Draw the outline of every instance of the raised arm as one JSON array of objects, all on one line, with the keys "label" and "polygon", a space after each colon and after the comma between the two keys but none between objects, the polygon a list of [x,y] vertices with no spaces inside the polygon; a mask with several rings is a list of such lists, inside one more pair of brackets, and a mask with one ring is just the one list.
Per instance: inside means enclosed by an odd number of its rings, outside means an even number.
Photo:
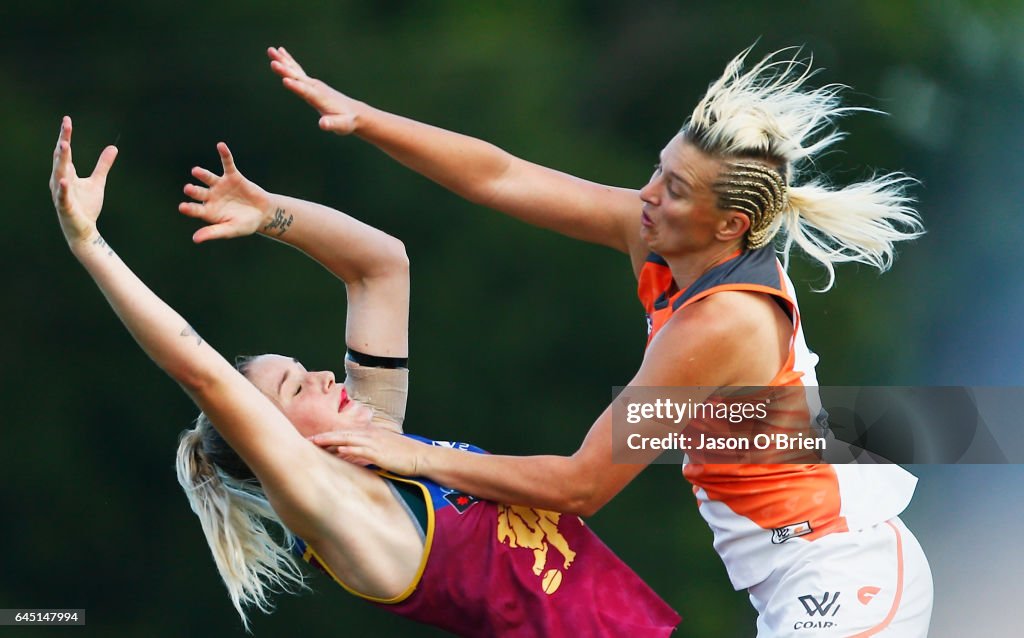
[{"label": "raised arm", "polygon": [[65,116],[55,151],[50,187],[61,228],[72,253],[87,270],[129,332],[152,360],[175,380],[216,425],[220,433],[254,471],[284,520],[297,533],[319,534],[319,526],[330,514],[327,486],[315,477],[329,475],[316,470],[326,467],[325,456],[299,434],[271,402],[198,335],[182,317],[152,292],[122,261],[97,230],[97,220],[102,207],[106,177],[118,151],[111,145],[103,151],[90,177],[78,177],[72,161],[71,140],[72,120]]},{"label": "raised arm", "polygon": [[196,201],[180,203],[179,211],[209,224],[194,233],[193,240],[198,243],[259,233],[297,248],[316,260],[345,283],[348,299],[346,342],[349,348],[372,355],[388,357],[408,357],[409,278],[407,257],[402,241],[336,210],[318,204],[268,192],[246,178],[237,168],[227,144],[219,143],[217,147],[224,174],[219,175],[200,167],[192,168],[192,175],[204,185],[187,184],[183,192]]},{"label": "raised arm", "polygon": [[632,255],[643,251],[639,233],[640,200],[637,191],[594,183],[520,159],[487,142],[421,123],[377,109],[338,92],[322,81],[310,77],[283,47],[268,49],[272,70],[281,77],[285,87],[303,99],[320,113],[319,128],[341,135],[353,134],[376,146],[399,162],[470,201],[492,208],[528,223],[588,242],[605,245]]}]

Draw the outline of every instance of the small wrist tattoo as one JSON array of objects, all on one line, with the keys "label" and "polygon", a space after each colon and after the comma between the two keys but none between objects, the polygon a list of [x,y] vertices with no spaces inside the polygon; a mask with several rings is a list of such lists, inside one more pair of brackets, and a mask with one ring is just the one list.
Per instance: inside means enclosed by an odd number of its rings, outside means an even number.
[{"label": "small wrist tattoo", "polygon": [[108,256],[113,256],[113,251],[112,249],[103,238],[102,236],[97,236],[91,243],[102,248],[106,248]]},{"label": "small wrist tattoo", "polygon": [[180,336],[185,337],[194,337],[196,340],[196,345],[198,346],[202,344],[203,340],[199,334],[193,329],[191,325],[187,325],[180,334]]},{"label": "small wrist tattoo", "polygon": [[263,229],[266,232],[276,231],[276,236],[280,237],[287,231],[293,222],[294,217],[293,214],[287,214],[283,208],[277,208],[272,219]]}]

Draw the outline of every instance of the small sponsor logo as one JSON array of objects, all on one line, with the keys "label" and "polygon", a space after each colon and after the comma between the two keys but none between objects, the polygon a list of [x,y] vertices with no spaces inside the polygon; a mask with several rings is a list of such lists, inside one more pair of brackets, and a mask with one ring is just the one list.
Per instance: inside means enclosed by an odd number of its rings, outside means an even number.
[{"label": "small sponsor logo", "polygon": [[812,533],[813,529],[808,520],[800,523],[797,523],[774,529],[772,536],[772,544],[778,544],[783,543],[790,539]]},{"label": "small sponsor logo", "polygon": [[871,586],[866,586],[859,589],[857,595],[858,601],[863,605],[867,605],[881,590],[879,587]]},{"label": "small sponsor logo", "polygon": [[444,494],[445,500],[455,508],[459,514],[464,513],[468,508],[481,500],[473,496],[459,492],[453,491],[449,491]]},{"label": "small sponsor logo", "polygon": [[798,621],[793,626],[794,630],[811,629],[824,629],[837,628],[838,624],[831,621]]},{"label": "small sponsor logo", "polygon": [[653,329],[653,321],[651,316],[650,315],[646,315],[646,322],[647,334],[650,335]]},{"label": "small sponsor logo", "polygon": [[825,617],[831,611],[831,616],[835,616],[841,607],[836,604],[840,595],[840,592],[831,593],[825,592],[820,601],[813,595],[808,595],[800,596],[799,600],[804,607],[808,615],[812,617],[818,615]]}]

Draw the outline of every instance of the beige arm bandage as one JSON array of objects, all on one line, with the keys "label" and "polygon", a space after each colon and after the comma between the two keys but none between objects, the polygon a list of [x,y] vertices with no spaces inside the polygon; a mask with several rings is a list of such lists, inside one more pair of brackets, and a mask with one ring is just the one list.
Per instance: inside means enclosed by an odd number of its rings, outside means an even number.
[{"label": "beige arm bandage", "polygon": [[396,425],[401,429],[405,415],[407,403],[409,370],[405,368],[382,368],[362,366],[345,358],[346,373],[345,386],[351,398],[374,408],[372,423],[392,427]]}]

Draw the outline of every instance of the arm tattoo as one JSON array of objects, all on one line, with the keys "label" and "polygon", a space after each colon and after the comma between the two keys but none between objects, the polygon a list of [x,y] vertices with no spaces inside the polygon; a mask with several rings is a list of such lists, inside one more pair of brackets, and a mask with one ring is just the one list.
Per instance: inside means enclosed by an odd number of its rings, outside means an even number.
[{"label": "arm tattoo", "polygon": [[187,325],[180,334],[180,336],[185,337],[195,337],[197,346],[201,345],[203,341],[201,337],[194,329],[191,325]]},{"label": "arm tattoo", "polygon": [[113,255],[113,250],[101,236],[97,236],[92,243],[102,248],[106,248],[108,257]]},{"label": "arm tattoo", "polygon": [[265,231],[277,230],[276,236],[280,237],[286,232],[293,222],[294,214],[286,214],[286,211],[282,208],[276,208],[273,219],[262,229]]}]

